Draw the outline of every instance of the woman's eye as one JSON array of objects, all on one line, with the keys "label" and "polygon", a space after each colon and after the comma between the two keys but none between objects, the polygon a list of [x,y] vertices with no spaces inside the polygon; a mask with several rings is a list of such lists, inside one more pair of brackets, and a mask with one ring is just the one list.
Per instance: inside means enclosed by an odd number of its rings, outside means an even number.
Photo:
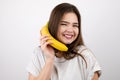
[{"label": "woman's eye", "polygon": [[60,25],[67,26],[67,24],[66,24],[62,24]]},{"label": "woman's eye", "polygon": [[78,27],[78,25],[73,25],[73,27]]}]

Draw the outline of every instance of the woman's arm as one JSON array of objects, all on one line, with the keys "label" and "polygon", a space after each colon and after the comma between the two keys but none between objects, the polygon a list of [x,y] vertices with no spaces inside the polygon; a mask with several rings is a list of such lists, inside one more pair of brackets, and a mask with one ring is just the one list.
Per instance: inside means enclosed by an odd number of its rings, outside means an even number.
[{"label": "woman's arm", "polygon": [[93,77],[92,80],[99,80],[98,72],[95,72]]},{"label": "woman's arm", "polygon": [[50,80],[50,77],[52,72],[54,60],[50,59],[52,60],[47,60],[44,67],[43,68],[38,76],[36,77],[29,73],[29,80]]},{"label": "woman's arm", "polygon": [[43,53],[44,53],[46,60],[45,59],[45,64],[40,72],[40,74],[36,77],[35,77],[31,74],[29,74],[29,80],[50,80],[51,75],[53,70],[54,60],[55,54],[54,49],[49,45],[53,43],[52,42],[48,42],[46,41],[51,39],[49,36],[45,35],[43,36],[41,36],[40,39],[40,45]]}]

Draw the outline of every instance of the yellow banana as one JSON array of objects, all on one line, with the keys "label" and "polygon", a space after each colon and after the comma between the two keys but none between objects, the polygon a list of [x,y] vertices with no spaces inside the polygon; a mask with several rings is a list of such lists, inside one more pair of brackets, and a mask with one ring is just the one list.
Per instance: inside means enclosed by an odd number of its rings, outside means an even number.
[{"label": "yellow banana", "polygon": [[[51,46],[58,50],[63,51],[67,51],[68,50],[67,46],[57,40],[53,37],[52,36],[49,32],[48,27],[48,22],[46,25],[42,27],[41,31],[41,35],[46,35],[50,36],[50,37],[52,41],[50,42],[53,42],[53,44],[50,44]],[[51,40],[47,40],[49,41]]]}]

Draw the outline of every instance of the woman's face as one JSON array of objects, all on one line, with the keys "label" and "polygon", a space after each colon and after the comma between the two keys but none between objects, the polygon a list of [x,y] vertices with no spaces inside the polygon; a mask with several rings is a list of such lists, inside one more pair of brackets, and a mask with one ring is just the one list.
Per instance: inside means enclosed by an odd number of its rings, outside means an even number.
[{"label": "woman's face", "polygon": [[70,44],[77,38],[79,31],[78,26],[79,28],[78,19],[75,13],[71,12],[69,13],[65,13],[62,18],[59,24],[58,29],[57,36],[58,40],[59,40],[65,44]]}]

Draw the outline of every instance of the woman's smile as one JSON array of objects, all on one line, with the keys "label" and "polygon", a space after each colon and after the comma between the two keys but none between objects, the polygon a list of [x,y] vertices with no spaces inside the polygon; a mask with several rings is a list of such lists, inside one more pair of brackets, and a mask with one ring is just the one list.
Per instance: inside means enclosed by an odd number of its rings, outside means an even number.
[{"label": "woman's smile", "polygon": [[63,34],[63,36],[67,39],[72,39],[73,38],[73,34]]}]

